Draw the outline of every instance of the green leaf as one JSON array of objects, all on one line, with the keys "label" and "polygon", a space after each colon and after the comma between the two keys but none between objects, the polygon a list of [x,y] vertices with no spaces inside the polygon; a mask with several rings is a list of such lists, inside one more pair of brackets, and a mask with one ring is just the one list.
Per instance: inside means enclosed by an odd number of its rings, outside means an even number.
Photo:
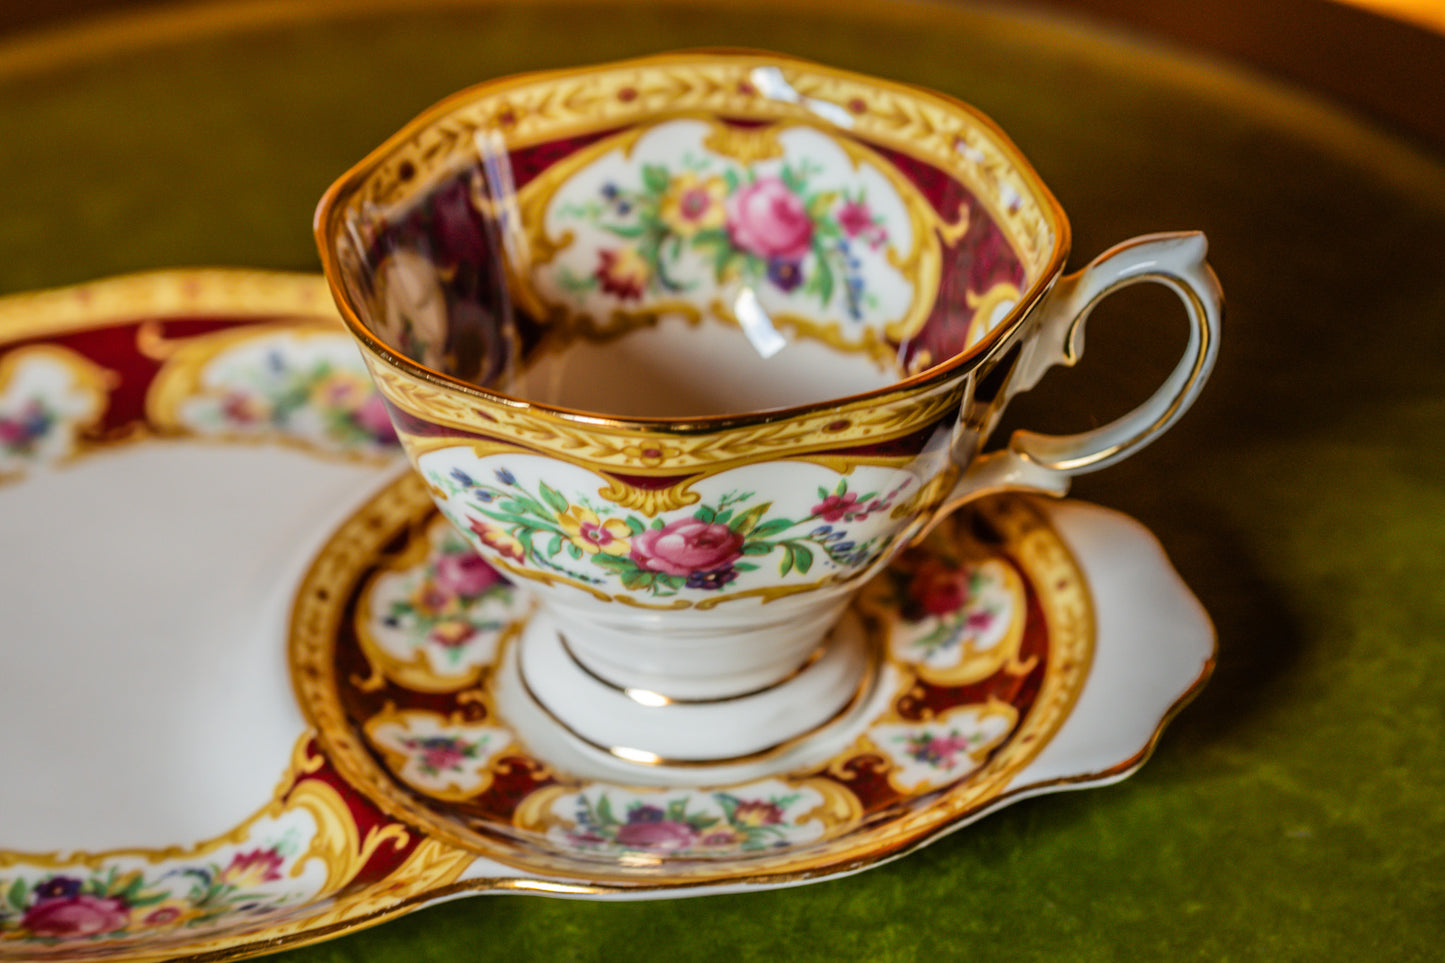
[{"label": "green leaf", "polygon": [[694,513],[694,518],[706,524],[710,524],[714,522],[716,514],[710,507],[702,506]]},{"label": "green leaf", "polygon": [[569,541],[566,545],[567,553],[575,560],[580,560],[583,554],[582,549],[575,544]]},{"label": "green leaf", "polygon": [[791,545],[785,544],[781,546],[783,549],[783,554],[779,569],[779,574],[785,576],[790,573],[794,566],[794,551]]},{"label": "green leaf", "polygon": [[637,570],[636,563],[626,556],[616,556],[598,552],[592,559],[594,564],[616,572],[633,571]]},{"label": "green leaf", "polygon": [[660,517],[653,520],[650,526],[653,529],[662,529],[665,525],[665,523]]},{"label": "green leaf", "polygon": [[614,224],[605,226],[605,230],[614,235],[626,239],[635,239],[640,237],[647,231],[647,227],[641,224],[629,225],[618,225]]},{"label": "green leaf", "polygon": [[801,545],[793,545],[794,564],[799,573],[806,574],[810,569],[814,560],[813,552],[808,548]]},{"label": "green leaf", "polygon": [[558,554],[562,550],[563,539],[560,534],[556,534],[549,542],[545,553],[550,556]]},{"label": "green leaf", "polygon": [[749,534],[755,539],[765,539],[780,533],[794,526],[796,522],[786,518],[775,518],[754,527]]},{"label": "green leaf", "polygon": [[834,493],[840,496],[847,493],[847,479],[841,477],[835,488]]},{"label": "green leaf", "polygon": [[543,499],[549,507],[559,514],[566,513],[570,507],[568,501],[560,493],[553,489],[544,482],[539,482],[539,491]]},{"label": "green leaf", "polygon": [[613,813],[609,797],[604,793],[597,802],[595,808],[595,815],[600,825],[607,826],[619,824]]},{"label": "green leaf", "polygon": [[722,176],[728,193],[730,195],[736,192],[741,185],[739,177],[735,168],[729,167],[724,172]]},{"label": "green leaf", "polygon": [[647,572],[637,568],[633,568],[619,573],[624,587],[630,590],[637,590],[651,587],[656,579],[655,573]]},{"label": "green leaf", "polygon": [[819,499],[826,499],[831,493],[827,489],[820,485],[817,489]]},{"label": "green leaf", "polygon": [[641,534],[646,530],[643,520],[635,516],[630,516],[626,519],[626,523],[634,535]]},{"label": "green leaf", "polygon": [[645,189],[654,194],[663,194],[667,189],[671,180],[670,176],[666,168],[660,165],[644,164],[642,170],[642,176]]},{"label": "green leaf", "polygon": [[687,799],[684,797],[679,799],[671,800],[668,803],[665,811],[667,820],[682,822],[687,819]]},{"label": "green leaf", "polygon": [[694,245],[708,246],[721,249],[724,254],[731,252],[731,239],[724,228],[708,228],[696,232],[692,239]]},{"label": "green leaf", "polygon": [[820,257],[816,259],[816,270],[815,277],[818,294],[823,305],[826,306],[830,304],[834,288],[834,274],[826,258]]},{"label": "green leaf", "polygon": [[794,193],[799,194],[803,193],[806,188],[806,181],[789,165],[785,164],[780,173],[781,180],[788,189]]},{"label": "green leaf", "polygon": [[741,550],[743,555],[761,555],[768,554],[772,551],[774,546],[770,543],[761,541],[747,541]]},{"label": "green leaf", "polygon": [[749,562],[738,561],[733,564],[733,568],[740,572],[747,572],[756,571],[759,566]]},{"label": "green leaf", "polygon": [[769,502],[755,507],[747,512],[734,518],[730,525],[732,531],[745,535],[749,534],[773,503]]},{"label": "green leaf", "polygon": [[10,904],[18,910],[24,910],[27,905],[27,897],[29,889],[22,878],[16,878],[10,887],[7,894],[7,898]]},{"label": "green leaf", "polygon": [[719,512],[715,516],[715,522],[718,524],[727,524],[732,518],[733,512],[730,508]]}]

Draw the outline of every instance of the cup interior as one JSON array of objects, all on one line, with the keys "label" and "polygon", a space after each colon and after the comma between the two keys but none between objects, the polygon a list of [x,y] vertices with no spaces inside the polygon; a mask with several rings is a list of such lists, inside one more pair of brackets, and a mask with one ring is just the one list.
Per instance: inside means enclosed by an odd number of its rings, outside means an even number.
[{"label": "cup interior", "polygon": [[785,409],[878,391],[984,353],[1041,292],[1064,258],[1068,231],[1056,204],[1020,155],[987,120],[963,105],[930,93],[770,55],[697,54],[500,81],[465,92],[420,117],[331,189],[318,215],[318,240],[351,319],[385,347],[442,378],[487,388],[516,399],[584,413],[651,419],[680,419]]}]

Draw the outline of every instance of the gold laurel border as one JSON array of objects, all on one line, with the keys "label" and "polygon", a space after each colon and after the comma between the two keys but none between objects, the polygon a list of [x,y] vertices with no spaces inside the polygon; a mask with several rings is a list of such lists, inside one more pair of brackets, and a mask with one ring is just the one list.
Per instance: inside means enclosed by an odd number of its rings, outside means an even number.
[{"label": "gold laurel border", "polygon": [[[807,102],[823,102],[852,115],[848,133],[925,162],[957,176],[1014,242],[1034,281],[1048,274],[1067,232],[1056,205],[1025,160],[993,124],[959,101],[917,88],[777,55],[684,53],[663,55],[609,65],[515,77],[454,94],[424,115],[426,125],[409,128],[410,136],[377,162],[345,200],[346,209],[360,216],[365,206],[393,208],[430,175],[453,167],[458,156],[470,156],[480,131],[501,131],[510,147],[524,147],[629,125],[641,118],[712,114],[768,121],[789,120],[817,124],[818,115]],[[779,68],[802,102],[771,99],[754,90],[749,74],[756,67]],[[1018,197],[1018,205],[999,207],[999,197]]]},{"label": "gold laurel border", "polygon": [[[540,453],[553,454],[597,471],[611,471],[644,476],[674,475],[707,468],[720,470],[780,455],[795,456],[889,441],[912,433],[957,411],[965,394],[963,385],[947,386],[890,403],[857,402],[803,416],[716,431],[640,430],[598,419],[595,423],[579,423],[524,405],[488,404],[392,366],[364,351],[369,369],[386,398],[405,412],[445,428],[502,439]],[[643,453],[649,448],[669,451],[664,465]],[[829,430],[846,421],[846,427]]]}]

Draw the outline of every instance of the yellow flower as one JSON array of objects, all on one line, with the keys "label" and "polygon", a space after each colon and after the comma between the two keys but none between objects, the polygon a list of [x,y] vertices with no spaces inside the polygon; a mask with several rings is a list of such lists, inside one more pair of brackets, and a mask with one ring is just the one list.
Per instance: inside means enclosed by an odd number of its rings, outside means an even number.
[{"label": "yellow flower", "polygon": [[688,239],[701,230],[723,226],[726,221],[725,201],[727,194],[726,184],[721,177],[713,176],[701,181],[694,172],[685,172],[673,179],[661,200],[659,214],[664,223],[677,235]]},{"label": "yellow flower", "polygon": [[573,504],[565,513],[558,514],[557,520],[571,543],[588,554],[604,553],[615,556],[626,555],[630,548],[629,537],[632,531],[625,522],[619,519],[600,520],[594,512]]}]

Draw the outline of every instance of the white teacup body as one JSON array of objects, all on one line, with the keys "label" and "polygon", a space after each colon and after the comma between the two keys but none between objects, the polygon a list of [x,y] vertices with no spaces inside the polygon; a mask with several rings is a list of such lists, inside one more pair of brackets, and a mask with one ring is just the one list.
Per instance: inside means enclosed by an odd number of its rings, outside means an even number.
[{"label": "white teacup body", "polygon": [[[1068,221],[1020,153],[978,112],[942,96],[774,55],[692,53],[494,82],[456,96],[416,120],[334,186],[317,213],[317,238],[338,302],[389,405],[400,437],[443,511],[488,562],[535,593],[540,605],[517,646],[518,675],[540,709],[583,745],[627,760],[712,766],[760,757],[833,722],[861,697],[874,661],[868,633],[845,614],[852,594],[958,501],[1004,486],[1063,493],[1071,475],[1117,462],[1171,426],[1191,403],[1214,363],[1221,301],[1199,234],[1160,235],[1127,242],[1067,277]],[[1002,449],[981,453],[1011,395],[1031,387],[1049,366],[1077,361],[1087,314],[1110,291],[1145,280],[1179,293],[1191,332],[1182,360],[1151,399],[1112,424],[1074,437],[1017,433]]]}]

